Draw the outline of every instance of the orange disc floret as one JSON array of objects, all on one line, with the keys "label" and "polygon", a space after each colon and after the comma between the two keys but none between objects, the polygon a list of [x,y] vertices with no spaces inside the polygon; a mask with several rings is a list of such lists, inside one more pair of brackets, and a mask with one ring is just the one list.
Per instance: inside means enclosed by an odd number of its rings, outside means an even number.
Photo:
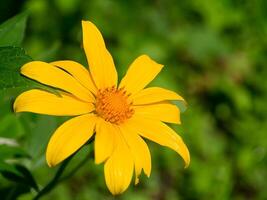
[{"label": "orange disc floret", "polygon": [[133,103],[128,100],[129,94],[122,88],[118,89],[115,86],[107,88],[98,90],[98,92],[96,96],[96,113],[101,117],[105,119],[106,121],[117,124],[121,124],[122,123],[128,119],[134,114],[134,110],[131,108],[132,104]]}]

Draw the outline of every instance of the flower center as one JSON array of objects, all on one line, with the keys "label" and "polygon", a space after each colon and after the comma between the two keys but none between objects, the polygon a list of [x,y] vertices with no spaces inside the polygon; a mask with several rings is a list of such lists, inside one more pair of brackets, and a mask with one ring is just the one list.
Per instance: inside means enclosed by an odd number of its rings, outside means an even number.
[{"label": "flower center", "polygon": [[134,111],[131,107],[132,103],[128,99],[129,95],[127,95],[125,90],[123,88],[117,89],[113,86],[113,87],[98,90],[98,92],[96,98],[96,113],[107,121],[112,123],[119,124],[123,123],[124,121],[128,119],[133,115]]}]

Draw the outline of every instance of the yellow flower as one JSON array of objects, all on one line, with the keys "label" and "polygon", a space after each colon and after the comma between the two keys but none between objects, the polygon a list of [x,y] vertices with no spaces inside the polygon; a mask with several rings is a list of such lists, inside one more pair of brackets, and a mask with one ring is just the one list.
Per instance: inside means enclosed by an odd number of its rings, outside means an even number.
[{"label": "yellow flower", "polygon": [[112,57],[106,48],[104,41],[100,32],[94,24],[88,21],[82,21],[83,39],[83,45],[89,65],[89,71],[79,63],[67,60],[48,63],[37,61],[26,63],[21,69],[21,74],[41,83],[59,89],[59,96],[40,89],[32,89],[19,95],[14,104],[14,112],[31,112],[43,114],[62,116],[77,116],[62,124],[51,137],[47,148],[46,159],[49,166],[55,166],[78,150],[83,145],[95,134],[94,146],[95,160],[97,164],[104,162],[104,171],[106,184],[112,194],[118,194],[124,192],[130,184],[133,175],[135,171],[135,182],[137,185],[142,169],[149,178],[151,170],[151,159],[149,149],[143,138],[146,138],[176,151],[185,160],[185,166],[189,165],[190,160],[189,151],[180,136],[163,122],[180,124],[180,110],[169,101],[174,100],[184,100],[181,96],[172,91],[158,87],[151,87],[144,89],[155,77],[161,70],[163,66],[154,61],[146,55],[139,56],[130,66],[126,74],[118,86],[117,72]]}]

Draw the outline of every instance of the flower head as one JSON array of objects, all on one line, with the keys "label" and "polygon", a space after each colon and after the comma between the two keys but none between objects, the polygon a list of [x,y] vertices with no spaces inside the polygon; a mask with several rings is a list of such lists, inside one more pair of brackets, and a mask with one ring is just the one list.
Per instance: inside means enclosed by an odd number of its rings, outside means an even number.
[{"label": "flower head", "polygon": [[118,194],[124,192],[130,184],[133,175],[135,171],[135,182],[137,185],[142,169],[149,178],[151,170],[151,159],[149,149],[143,138],[146,138],[176,151],[185,160],[185,166],[189,166],[190,158],[188,150],[182,139],[169,127],[163,122],[180,124],[180,111],[170,100],[184,100],[181,96],[172,91],[158,87],[149,87],[144,89],[155,77],[161,70],[163,66],[157,63],[146,55],[139,56],[130,66],[126,74],[118,86],[117,72],[112,57],[106,48],[104,41],[100,32],[94,24],[88,21],[82,21],[83,37],[83,45],[89,65],[89,71],[79,63],[69,60],[57,61],[50,63],[35,61],[27,63],[21,68],[21,73],[25,76],[46,85],[54,87],[58,90],[59,95],[38,89],[29,90],[19,95],[14,104],[14,111],[19,112],[30,112],[60,116],[76,116],[61,125],[52,136],[47,147],[46,159],[49,166],[54,166],[73,154],[95,134],[94,146],[95,160],[97,164],[104,162],[104,171],[106,183],[112,194]]}]

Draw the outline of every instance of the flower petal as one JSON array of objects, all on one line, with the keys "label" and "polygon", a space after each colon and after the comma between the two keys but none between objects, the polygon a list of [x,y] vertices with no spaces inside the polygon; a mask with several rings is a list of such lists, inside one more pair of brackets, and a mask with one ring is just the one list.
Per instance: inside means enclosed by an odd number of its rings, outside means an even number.
[{"label": "flower petal", "polygon": [[100,32],[97,28],[92,22],[86,21],[82,21],[83,37],[83,45],[91,73],[94,81],[98,89],[104,88],[106,87],[117,86],[117,73],[113,60],[112,56],[106,48],[104,40]]},{"label": "flower petal", "polygon": [[145,174],[149,177],[151,172],[151,159],[150,152],[147,145],[143,139],[137,134],[138,132],[135,128],[126,123],[125,123],[120,126],[120,128],[122,133],[126,141],[129,146],[133,156],[134,157],[135,173],[136,178],[135,179],[135,184],[139,184],[139,177],[141,173],[142,169],[143,169]]},{"label": "flower petal", "polygon": [[115,132],[117,131],[112,124],[100,118],[98,121],[97,125],[96,123],[96,127],[95,144],[94,142],[95,148],[95,163],[98,164],[102,163],[104,161],[108,158],[110,157],[113,152],[114,148],[116,144],[115,143],[114,134],[116,134]]},{"label": "flower petal", "polygon": [[169,127],[165,124],[159,121],[145,118],[142,118],[134,115],[131,119],[126,122],[132,125],[130,126],[136,127],[136,128],[141,136],[151,140],[163,146],[169,147],[170,148],[177,152],[183,158],[185,162],[185,167],[189,166],[190,160],[190,156],[187,147],[180,136],[177,134]]},{"label": "flower petal", "polygon": [[95,85],[87,69],[77,62],[69,60],[63,60],[61,61],[55,61],[51,63],[50,64],[54,65],[66,71],[70,74],[82,85],[89,90],[94,94],[98,93]]},{"label": "flower petal", "polygon": [[122,137],[121,133],[118,131],[114,136],[116,139],[116,144],[117,142],[116,148],[111,156],[106,162],[104,168],[105,180],[108,188],[113,195],[120,194],[124,192],[128,187],[131,181],[133,173],[134,162],[130,150]]},{"label": "flower petal", "polygon": [[46,158],[47,162],[50,167],[56,165],[71,155],[79,149],[83,145],[89,140],[94,133],[95,126],[97,119],[96,115],[90,114],[85,114],[87,115],[82,115],[71,119],[61,125],[55,132],[50,139],[47,149],[46,154]]},{"label": "flower petal", "polygon": [[94,98],[90,91],[85,88],[74,78],[69,74],[59,68],[47,63],[39,61],[34,61],[32,62],[26,63],[21,69],[21,73],[26,76],[41,83],[54,87],[61,89],[67,92],[71,93],[82,100],[89,102],[94,102]]},{"label": "flower petal", "polygon": [[174,105],[168,102],[160,102],[162,103],[149,104],[141,106],[134,106],[135,115],[142,117],[158,120],[165,122],[180,124],[180,111],[177,106]]},{"label": "flower petal", "polygon": [[63,93],[59,96],[45,91],[36,89],[34,89],[24,92],[17,97],[14,103],[14,112],[30,112],[42,114],[61,116],[69,116],[85,114],[90,112],[94,110],[94,106],[93,104],[81,101],[78,99],[69,95]]},{"label": "flower petal", "polygon": [[122,80],[119,86],[121,88],[125,88],[128,93],[134,94],[140,91],[141,90],[148,84],[152,81],[161,70],[163,67],[163,65],[159,64],[152,60],[149,56],[145,55],[141,55],[143,56],[140,56],[136,59],[134,61],[130,66],[126,74]]},{"label": "flower petal", "polygon": [[174,92],[173,91],[158,87],[151,87],[144,89],[131,97],[133,100],[133,105],[140,105],[154,103],[163,101],[168,100],[179,100],[184,101],[184,100],[181,96]]}]

